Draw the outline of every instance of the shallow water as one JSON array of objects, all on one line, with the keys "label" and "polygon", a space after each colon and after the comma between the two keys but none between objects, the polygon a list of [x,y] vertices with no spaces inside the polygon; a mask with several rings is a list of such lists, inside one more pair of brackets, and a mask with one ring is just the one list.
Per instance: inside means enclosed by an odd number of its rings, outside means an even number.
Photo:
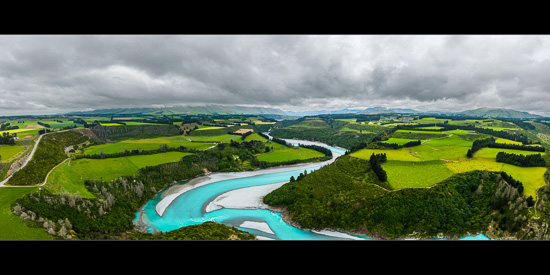
[{"label": "shallow water", "polygon": [[[256,235],[260,239],[291,240],[324,240],[369,239],[361,236],[353,236],[337,232],[324,231],[320,232],[299,229],[283,221],[280,213],[265,209],[232,209],[224,208],[206,213],[206,206],[219,195],[232,190],[241,188],[271,184],[288,181],[292,175],[296,177],[305,170],[304,167],[289,171],[277,172],[278,169],[273,169],[267,174],[235,179],[223,180],[204,185],[187,191],[176,198],[165,210],[162,217],[157,214],[155,207],[161,199],[161,193],[154,199],[149,201],[142,209],[142,219],[151,233],[155,229],[165,232],[191,225],[198,224],[208,221],[213,221],[232,226]],[[346,150],[323,145],[337,154],[343,154]],[[305,169],[309,172],[319,169],[321,165]],[[306,142],[302,141],[286,140],[294,144],[300,143],[305,144]],[[140,212],[136,212],[135,223],[139,220]],[[468,238],[477,238],[478,236]]]}]

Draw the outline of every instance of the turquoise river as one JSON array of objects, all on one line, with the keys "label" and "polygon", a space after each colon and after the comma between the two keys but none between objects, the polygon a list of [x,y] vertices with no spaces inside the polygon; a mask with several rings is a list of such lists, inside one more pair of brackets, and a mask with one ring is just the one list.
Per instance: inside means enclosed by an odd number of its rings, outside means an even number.
[{"label": "turquoise river", "polygon": [[[371,240],[362,236],[355,236],[343,233],[326,230],[318,231],[303,230],[293,226],[283,220],[281,213],[266,209],[257,205],[241,207],[237,206],[211,208],[213,202],[234,191],[251,190],[255,188],[263,188],[287,182],[291,176],[296,177],[305,170],[311,172],[333,161],[333,160],[327,162],[302,165],[292,165],[288,167],[265,169],[255,173],[246,172],[228,173],[217,173],[221,180],[211,181],[206,184],[200,184],[168,196],[163,195],[166,190],[160,193],[156,198],[151,200],[136,213],[135,224],[148,229],[150,233],[156,230],[166,232],[186,226],[202,223],[208,221],[215,221],[223,224],[230,225],[253,234],[260,240]],[[335,158],[345,153],[345,149],[332,147],[321,143],[314,143],[328,148],[332,151]],[[463,240],[490,240],[485,235],[466,236]],[[285,141],[295,144],[299,143],[310,144],[314,142],[290,140]],[[200,176],[197,180],[205,179],[209,176]],[[188,183],[184,182],[179,187],[184,187]],[[224,174],[229,175],[224,180]],[[168,197],[172,197],[167,203]],[[233,194],[233,205],[235,199]]]}]

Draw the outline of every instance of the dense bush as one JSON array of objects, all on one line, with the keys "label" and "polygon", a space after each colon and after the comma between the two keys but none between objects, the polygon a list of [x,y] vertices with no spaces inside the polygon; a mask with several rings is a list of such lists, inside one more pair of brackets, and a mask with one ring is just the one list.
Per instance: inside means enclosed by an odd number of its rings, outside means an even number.
[{"label": "dense bush", "polygon": [[169,232],[164,232],[157,234],[150,234],[139,232],[132,232],[132,239],[137,240],[254,240],[255,236],[245,231],[214,222],[209,221],[201,224],[183,227]]},{"label": "dense bush", "polygon": [[43,136],[35,152],[33,157],[24,168],[16,172],[8,182],[9,185],[35,185],[43,182],[48,172],[58,164],[67,158],[64,151],[65,147],[86,141],[89,138],[79,133],[71,131],[53,133]]},{"label": "dense bush", "polygon": [[293,221],[306,228],[337,228],[349,230],[357,230],[383,238],[395,238],[408,236],[412,233],[421,238],[433,237],[440,233],[450,236],[462,237],[468,232],[479,232],[485,230],[491,221],[495,222],[500,230],[506,230],[510,232],[517,232],[527,224],[529,200],[519,191],[523,186],[504,173],[475,171],[456,175],[430,188],[411,188],[388,192],[381,189],[371,189],[379,182],[368,162],[362,161],[346,156],[338,158],[335,163],[308,174],[299,181],[291,182],[265,196],[264,202],[270,205],[286,207]]}]

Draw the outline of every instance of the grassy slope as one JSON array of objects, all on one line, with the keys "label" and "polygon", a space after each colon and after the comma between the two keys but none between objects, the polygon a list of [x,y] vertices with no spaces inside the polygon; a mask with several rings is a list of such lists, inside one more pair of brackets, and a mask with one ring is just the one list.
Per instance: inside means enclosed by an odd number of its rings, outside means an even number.
[{"label": "grassy slope", "polygon": [[9,188],[5,187],[0,189],[0,240],[50,240],[53,238],[45,232],[43,228],[30,228],[17,216],[12,213],[11,204],[17,199],[24,196],[26,194],[36,191],[39,187],[13,188]]},{"label": "grassy slope", "polygon": [[62,189],[71,193],[76,194],[78,191],[82,197],[94,197],[88,192],[83,185],[84,180],[88,179],[92,179],[108,181],[112,180],[123,175],[132,175],[138,172],[139,169],[148,166],[153,166],[166,163],[179,161],[182,157],[192,153],[172,152],[148,155],[139,155],[126,157],[102,159],[86,159],[72,160],[61,165],[52,172],[48,178],[47,187],[57,192],[61,192]]},{"label": "grassy slope", "polygon": [[116,153],[121,152],[125,149],[129,151],[136,150],[136,149],[147,150],[158,149],[161,144],[166,144],[170,147],[177,147],[182,146],[195,149],[202,150],[211,147],[214,143],[204,143],[190,142],[186,137],[180,136],[173,136],[171,137],[164,137],[145,139],[130,140],[126,140],[114,143],[109,143],[98,145],[91,146],[86,149],[84,153],[86,155],[91,155],[98,154],[102,151],[106,154]]},{"label": "grassy slope", "polygon": [[19,145],[14,145],[10,146],[6,145],[2,145],[1,147],[0,145],[0,156],[2,156],[2,163],[6,163],[11,162],[10,158],[14,157],[16,155],[24,150],[25,146]]},{"label": "grassy slope", "polygon": [[255,133],[248,136],[244,141],[258,140],[264,142],[268,142],[267,146],[273,147],[273,151],[257,155],[258,161],[277,162],[286,161],[296,159],[305,159],[321,157],[325,155],[317,151],[311,149],[301,148],[289,148],[285,146],[268,140]]},{"label": "grassy slope", "polygon": [[438,183],[455,174],[450,170],[444,166],[442,162],[438,160],[433,161],[419,162],[397,161],[388,161],[382,165],[388,176],[388,181],[394,189],[400,189],[410,187],[428,187]]}]

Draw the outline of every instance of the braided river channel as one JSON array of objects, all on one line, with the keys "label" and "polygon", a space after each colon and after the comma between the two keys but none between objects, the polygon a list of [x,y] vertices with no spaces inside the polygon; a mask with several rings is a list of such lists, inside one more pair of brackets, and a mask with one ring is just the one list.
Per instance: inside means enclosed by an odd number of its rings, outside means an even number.
[{"label": "braided river channel", "polygon": [[[171,186],[159,193],[156,198],[149,201],[136,213],[135,224],[151,232],[155,230],[166,232],[186,226],[198,224],[208,221],[213,221],[238,228],[253,234],[260,240],[370,240],[369,238],[328,230],[317,231],[300,229],[291,225],[282,219],[282,213],[271,210],[262,202],[262,198],[273,190],[288,182],[291,176],[296,177],[306,169],[308,173],[331,163],[339,156],[345,153],[345,149],[333,147],[317,142],[287,139],[286,141],[293,144],[313,144],[322,146],[331,150],[333,154],[333,159],[322,162],[292,165],[251,171],[219,173],[213,173]],[[462,239],[487,240],[487,236],[481,235],[471,236]]]}]

